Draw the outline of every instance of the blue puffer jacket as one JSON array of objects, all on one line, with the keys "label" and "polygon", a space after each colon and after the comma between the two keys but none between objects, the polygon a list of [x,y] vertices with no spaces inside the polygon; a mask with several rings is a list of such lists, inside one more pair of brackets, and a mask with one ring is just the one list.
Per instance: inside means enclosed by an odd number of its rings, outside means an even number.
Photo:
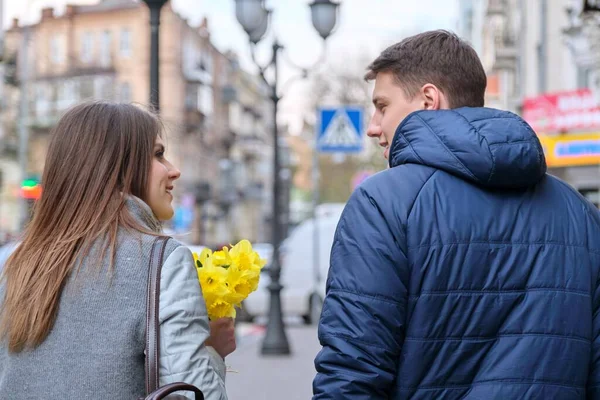
[{"label": "blue puffer jacket", "polygon": [[546,166],[540,143],[529,126],[515,114],[484,108],[464,108],[440,111],[421,111],[410,114],[399,126],[390,149],[390,169],[378,173],[356,189],[347,204],[335,234],[326,297],[319,328],[319,338],[323,347],[315,362],[318,373],[313,384],[315,399],[600,399],[600,292],[598,285],[600,262],[600,216],[597,210],[564,182],[545,174]]}]

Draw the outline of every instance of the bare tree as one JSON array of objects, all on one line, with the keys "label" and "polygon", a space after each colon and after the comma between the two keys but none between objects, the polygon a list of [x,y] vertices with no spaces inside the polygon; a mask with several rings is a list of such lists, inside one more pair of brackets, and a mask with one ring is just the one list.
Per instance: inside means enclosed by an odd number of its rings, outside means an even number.
[{"label": "bare tree", "polygon": [[[363,55],[356,57],[343,57],[344,62],[336,65],[330,65],[313,75],[306,95],[309,100],[307,110],[305,111],[309,134],[304,139],[308,142],[314,142],[314,126],[316,122],[316,108],[323,106],[332,106],[351,105],[363,107],[364,111],[363,131],[366,131],[372,110],[371,98],[372,84],[365,81],[363,77],[367,66],[372,59],[370,56]],[[352,191],[352,181],[355,174],[360,171],[378,171],[384,169],[386,165],[381,152],[374,141],[366,138],[363,153],[341,157],[324,154],[319,157],[321,181],[319,186],[321,202],[346,202]]]}]

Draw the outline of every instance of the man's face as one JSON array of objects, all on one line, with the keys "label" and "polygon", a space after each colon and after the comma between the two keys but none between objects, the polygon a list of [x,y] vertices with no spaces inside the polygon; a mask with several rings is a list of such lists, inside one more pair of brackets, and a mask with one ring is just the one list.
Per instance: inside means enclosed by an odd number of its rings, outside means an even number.
[{"label": "man's face", "polygon": [[427,108],[427,103],[425,98],[418,94],[412,99],[408,98],[404,90],[395,80],[392,72],[379,72],[376,77],[372,100],[375,107],[375,111],[371,119],[367,132],[368,137],[377,138],[380,146],[385,147],[384,156],[387,160],[389,156],[389,149],[396,130],[403,119],[411,112]]}]

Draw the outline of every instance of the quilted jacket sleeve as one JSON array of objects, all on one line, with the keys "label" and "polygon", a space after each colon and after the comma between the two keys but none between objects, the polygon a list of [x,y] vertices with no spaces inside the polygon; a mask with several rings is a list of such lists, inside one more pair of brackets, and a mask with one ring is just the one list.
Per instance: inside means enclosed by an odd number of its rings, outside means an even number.
[{"label": "quilted jacket sleeve", "polygon": [[338,225],[332,249],[326,296],[319,326],[319,340],[323,347],[315,361],[317,375],[313,383],[314,399],[388,399],[392,392],[403,341],[407,299],[407,258],[398,243],[406,239],[404,234],[388,224],[388,218],[393,219],[392,210],[385,210],[362,188],[358,188],[349,200]]},{"label": "quilted jacket sleeve", "polygon": [[[592,329],[591,358],[590,369],[586,391],[586,398],[590,400],[600,400],[600,275],[599,273],[593,288],[592,306],[593,304]],[[596,266],[596,271],[600,270],[600,251],[598,250],[591,251],[592,263]],[[600,217],[595,220],[600,222]]]},{"label": "quilted jacket sleeve", "polygon": [[593,306],[592,333],[591,356],[590,373],[586,391],[588,400],[596,400],[600,399],[600,289],[599,282],[596,282],[595,285],[593,297]]},{"label": "quilted jacket sleeve", "polygon": [[[159,378],[161,386],[173,382],[186,382],[194,385],[203,391],[206,400],[227,400],[225,385],[225,365],[223,359],[211,348],[204,345],[205,340],[209,337],[209,323],[205,303],[197,277],[192,254],[188,248],[180,246],[170,254],[163,264],[161,275],[161,289],[159,315],[160,325],[160,341]],[[188,392],[189,397],[193,395]]]}]

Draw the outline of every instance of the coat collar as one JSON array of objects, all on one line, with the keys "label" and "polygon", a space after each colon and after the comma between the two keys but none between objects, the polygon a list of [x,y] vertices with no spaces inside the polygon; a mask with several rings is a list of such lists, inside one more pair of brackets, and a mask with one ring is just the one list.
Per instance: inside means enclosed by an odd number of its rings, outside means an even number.
[{"label": "coat collar", "polygon": [[144,227],[149,229],[154,232],[158,233],[162,233],[162,225],[160,221],[156,218],[148,204],[139,198],[135,196],[131,195],[126,195],[125,201],[125,205],[135,220],[139,223]]}]

